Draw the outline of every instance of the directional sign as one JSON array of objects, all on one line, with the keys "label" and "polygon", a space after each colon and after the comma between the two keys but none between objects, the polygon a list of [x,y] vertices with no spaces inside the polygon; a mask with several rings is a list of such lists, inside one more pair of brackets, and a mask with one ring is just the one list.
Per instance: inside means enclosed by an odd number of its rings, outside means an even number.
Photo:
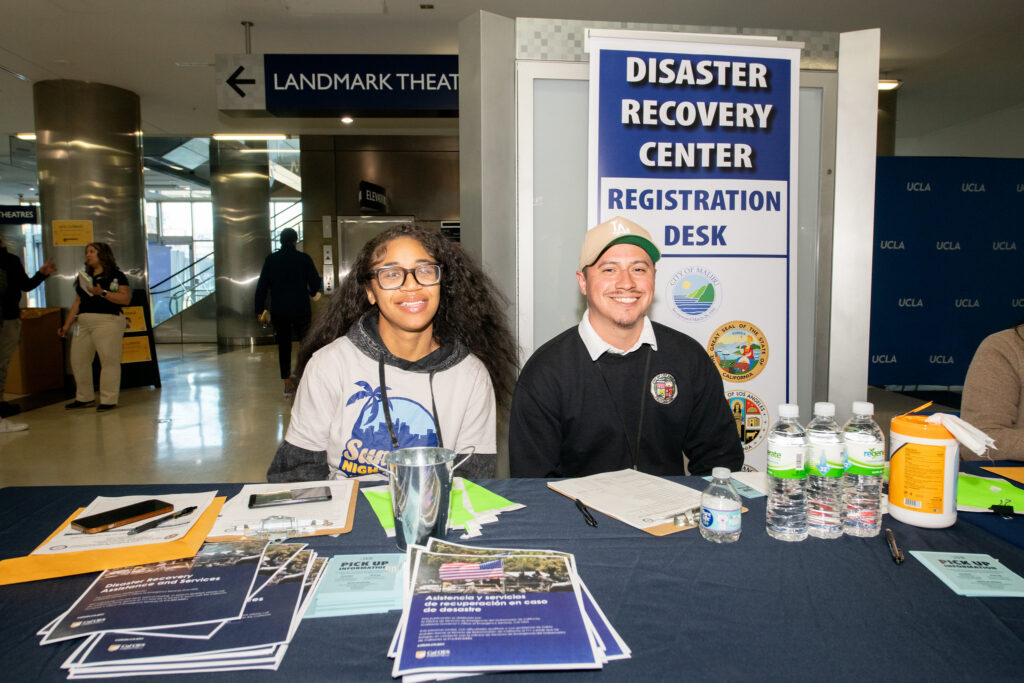
[{"label": "directional sign", "polygon": [[0,205],[0,224],[36,224],[39,222],[38,207],[34,205]]},{"label": "directional sign", "polygon": [[225,111],[240,110],[252,112],[266,110],[266,101],[264,83],[264,55],[216,55],[216,69],[218,108]]},{"label": "directional sign", "polygon": [[265,55],[218,55],[216,62],[218,108],[225,112],[266,113],[279,116],[314,117],[334,116],[347,113],[368,116],[456,116],[458,109],[458,55],[398,55],[376,54],[339,55],[305,54],[301,55],[269,54]]},{"label": "directional sign", "polygon": [[255,85],[257,81],[253,78],[240,78],[241,74],[245,70],[245,66],[239,66],[227,80],[227,84],[241,97],[246,97],[246,93],[239,85]]}]

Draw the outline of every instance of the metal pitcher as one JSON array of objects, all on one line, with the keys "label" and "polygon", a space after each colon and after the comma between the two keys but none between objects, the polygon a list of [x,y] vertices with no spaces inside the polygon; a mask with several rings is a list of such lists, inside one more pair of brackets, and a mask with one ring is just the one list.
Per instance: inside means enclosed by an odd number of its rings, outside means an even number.
[{"label": "metal pitcher", "polygon": [[[431,535],[442,539],[447,531],[451,491],[454,470],[468,459],[475,449],[470,445],[457,451],[436,447],[422,447],[395,449],[383,458],[389,475],[389,486],[395,525],[397,547],[404,551],[409,544],[423,545]],[[467,456],[459,463],[455,463],[456,456],[463,453]]]}]

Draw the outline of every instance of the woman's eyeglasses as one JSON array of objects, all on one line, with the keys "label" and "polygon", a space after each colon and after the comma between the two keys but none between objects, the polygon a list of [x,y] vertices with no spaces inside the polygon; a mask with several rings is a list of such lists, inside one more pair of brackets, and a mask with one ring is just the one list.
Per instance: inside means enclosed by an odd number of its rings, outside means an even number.
[{"label": "woman's eyeglasses", "polygon": [[387,266],[370,270],[375,276],[380,288],[385,290],[398,289],[404,285],[407,276],[411,273],[418,284],[422,286],[428,286],[437,285],[441,278],[441,264],[435,263],[424,263],[411,268],[405,268],[397,266]]}]

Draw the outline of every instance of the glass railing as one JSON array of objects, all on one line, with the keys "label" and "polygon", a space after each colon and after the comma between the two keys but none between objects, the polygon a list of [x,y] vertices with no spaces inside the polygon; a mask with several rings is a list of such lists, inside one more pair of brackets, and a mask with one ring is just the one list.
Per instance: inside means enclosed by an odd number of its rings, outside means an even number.
[{"label": "glass railing", "polygon": [[151,286],[150,290],[151,306],[154,327],[188,308],[215,291],[214,254],[210,253],[193,262],[161,281]]}]

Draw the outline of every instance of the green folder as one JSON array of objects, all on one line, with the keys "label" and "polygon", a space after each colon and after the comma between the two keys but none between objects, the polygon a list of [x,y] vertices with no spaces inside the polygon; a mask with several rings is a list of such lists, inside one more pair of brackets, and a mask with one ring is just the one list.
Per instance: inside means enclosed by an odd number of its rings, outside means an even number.
[{"label": "green folder", "polygon": [[987,510],[993,505],[1011,505],[1015,511],[1024,511],[1024,489],[1019,488],[1001,478],[982,477],[969,474],[960,474],[958,478],[958,490],[957,495],[958,509],[969,508],[974,508],[978,510]]}]

